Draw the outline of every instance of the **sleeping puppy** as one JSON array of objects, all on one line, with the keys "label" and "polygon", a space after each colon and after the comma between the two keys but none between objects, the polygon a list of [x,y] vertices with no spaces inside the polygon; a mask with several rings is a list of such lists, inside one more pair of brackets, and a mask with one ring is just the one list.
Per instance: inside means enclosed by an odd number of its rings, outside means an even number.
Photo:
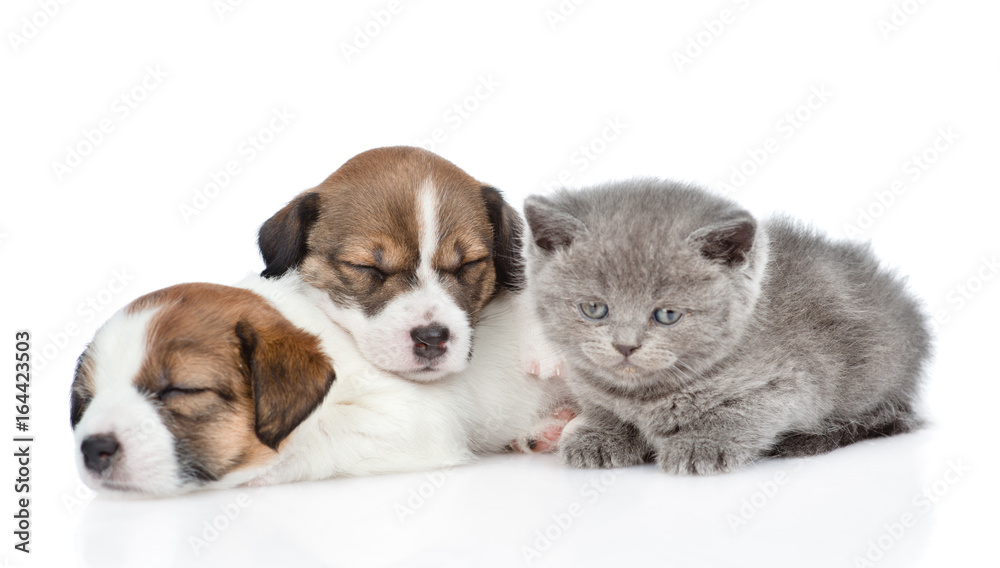
[{"label": "sleeping puppy", "polygon": [[[236,287],[199,283],[173,286],[139,298],[105,322],[80,358],[71,391],[71,415],[79,474],[94,489],[145,495],[171,495],[204,488],[220,488],[437,468],[468,462],[477,455],[502,451],[513,440],[535,439],[553,421],[552,410],[566,403],[567,392],[559,381],[540,381],[522,372],[517,364],[518,340],[510,331],[516,326],[508,295],[502,294],[477,312],[477,348],[462,372],[433,382],[413,382],[369,364],[350,334],[323,315],[335,306],[329,294],[305,284],[295,269],[278,278],[249,277]],[[548,441],[556,438],[564,420],[555,424]]]},{"label": "sleeping puppy", "polygon": [[419,381],[432,381],[465,368],[472,353],[474,329],[487,303],[500,291],[518,289],[522,274],[520,239],[522,220],[495,189],[482,184],[451,163],[427,150],[411,147],[389,147],[367,151],[349,160],[316,188],[305,191],[261,226],[258,243],[267,268],[261,274],[273,278],[297,267],[307,282],[328,293],[331,303],[327,315],[351,333],[364,357],[379,369]]}]

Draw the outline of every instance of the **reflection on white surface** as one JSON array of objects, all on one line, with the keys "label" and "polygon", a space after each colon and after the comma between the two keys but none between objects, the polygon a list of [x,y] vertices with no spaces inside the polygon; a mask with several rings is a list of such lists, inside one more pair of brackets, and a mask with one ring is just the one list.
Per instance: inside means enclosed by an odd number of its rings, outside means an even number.
[{"label": "reflection on white surface", "polygon": [[918,565],[933,531],[938,492],[943,496],[966,475],[965,464],[951,464],[937,452],[928,458],[933,432],[923,432],[890,439],[863,443],[809,460],[767,460],[736,474],[698,478],[667,476],[651,466],[618,470],[586,471],[564,469],[554,456],[500,456],[454,470],[296,484],[267,488],[208,492],[180,498],[151,500],[95,499],[82,514],[76,539],[80,564],[89,567],[142,566],[584,566],[596,565],[757,566],[905,566]]}]

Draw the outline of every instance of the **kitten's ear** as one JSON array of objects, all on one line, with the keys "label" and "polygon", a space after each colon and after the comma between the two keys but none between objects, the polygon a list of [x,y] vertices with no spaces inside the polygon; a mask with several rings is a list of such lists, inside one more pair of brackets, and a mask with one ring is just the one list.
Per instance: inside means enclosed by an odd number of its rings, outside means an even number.
[{"label": "kitten's ear", "polygon": [[274,450],[304,420],[321,404],[335,379],[334,370],[320,348],[318,339],[297,328],[286,321],[259,321],[254,324],[242,319],[234,329],[239,345],[239,350],[253,397],[254,405],[254,428],[257,439]]},{"label": "kitten's ear", "polygon": [[559,248],[568,247],[576,238],[587,233],[586,226],[577,218],[561,210],[547,198],[541,196],[533,195],[525,199],[524,212],[534,243],[544,251],[552,252]]},{"label": "kitten's ear", "polygon": [[521,240],[523,229],[523,224],[519,215],[503,198],[498,189],[484,185],[481,190],[489,221],[493,231],[493,259],[497,286],[514,291],[520,290],[523,279],[523,259],[521,253]]},{"label": "kitten's ear", "polygon": [[742,266],[747,262],[748,254],[753,245],[756,231],[756,222],[752,217],[744,216],[700,228],[689,235],[687,241],[700,250],[703,256],[711,260],[723,263],[727,266],[734,267]]},{"label": "kitten's ear", "polygon": [[275,214],[262,225],[258,234],[258,245],[266,266],[260,275],[268,278],[281,276],[290,269],[298,267],[306,253],[307,236],[310,229],[319,216],[320,195],[314,191],[300,195]]}]

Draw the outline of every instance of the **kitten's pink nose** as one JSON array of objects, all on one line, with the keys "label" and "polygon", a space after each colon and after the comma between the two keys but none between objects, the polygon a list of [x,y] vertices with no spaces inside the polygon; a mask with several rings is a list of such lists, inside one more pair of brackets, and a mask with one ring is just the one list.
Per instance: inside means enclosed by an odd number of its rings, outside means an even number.
[{"label": "kitten's pink nose", "polygon": [[632,346],[617,344],[613,345],[619,352],[623,354],[623,356],[628,357],[632,353],[637,350],[640,346],[638,345]]}]

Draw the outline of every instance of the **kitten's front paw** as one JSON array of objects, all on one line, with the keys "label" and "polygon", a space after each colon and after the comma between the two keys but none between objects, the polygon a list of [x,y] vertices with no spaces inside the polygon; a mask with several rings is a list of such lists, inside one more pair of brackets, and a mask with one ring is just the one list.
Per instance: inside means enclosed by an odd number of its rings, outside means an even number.
[{"label": "kitten's front paw", "polygon": [[646,463],[647,452],[644,441],[640,439],[632,432],[600,428],[583,423],[577,427],[571,422],[560,441],[560,453],[564,463],[575,468],[610,468],[627,467]]},{"label": "kitten's front paw", "polygon": [[658,449],[656,459],[660,470],[670,474],[683,475],[707,475],[731,472],[740,469],[751,462],[756,456],[756,452],[751,448],[731,443],[720,442],[709,438],[675,437],[669,439],[667,443]]}]

